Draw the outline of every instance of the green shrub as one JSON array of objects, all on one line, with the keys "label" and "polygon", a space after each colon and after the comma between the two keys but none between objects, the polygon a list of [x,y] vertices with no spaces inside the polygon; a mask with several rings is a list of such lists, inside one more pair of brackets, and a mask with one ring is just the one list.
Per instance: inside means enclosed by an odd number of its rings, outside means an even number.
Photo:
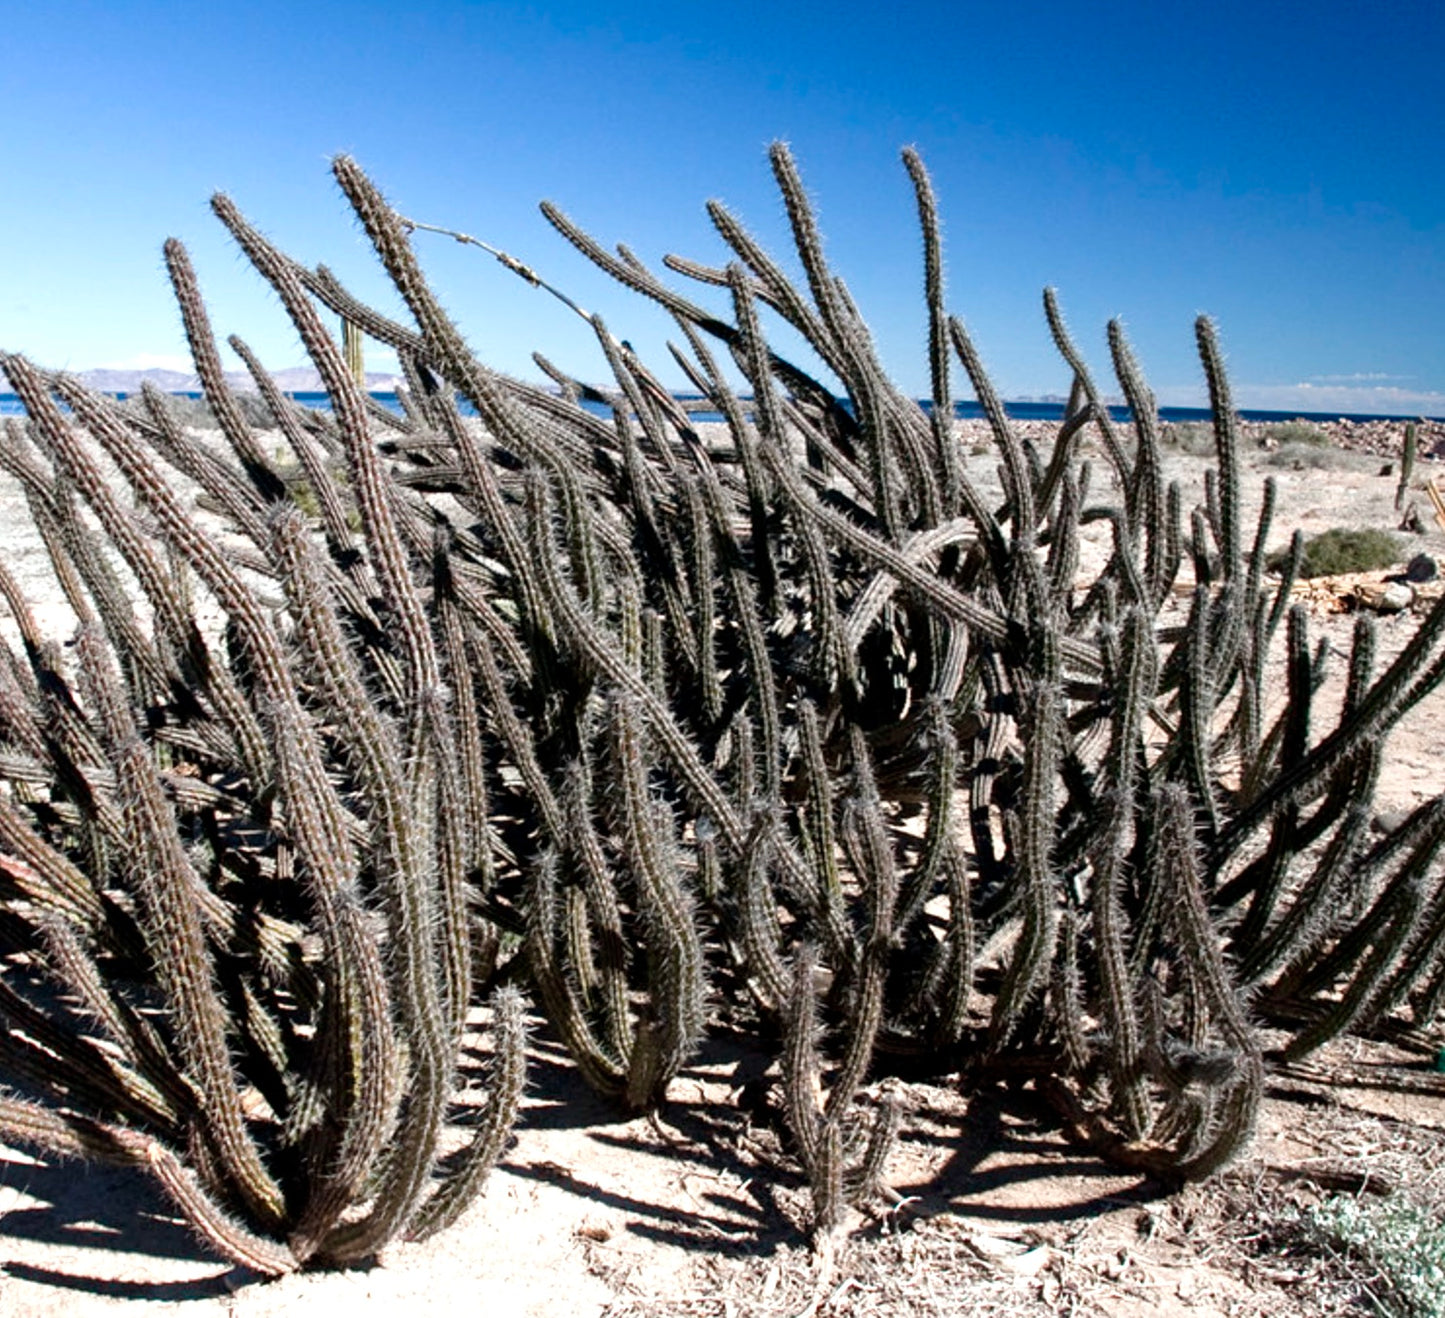
[{"label": "green shrub", "polygon": [[1381,1312],[1394,1318],[1445,1318],[1445,1225],[1432,1213],[1396,1194],[1378,1201],[1337,1195],[1307,1210],[1300,1219],[1309,1242],[1342,1257],[1347,1264],[1367,1274],[1362,1278]]},{"label": "green shrub", "polygon": [[1282,447],[1289,446],[1327,447],[1332,444],[1329,435],[1318,427],[1300,419],[1270,424],[1264,430],[1262,438]]},{"label": "green shrub", "polygon": [[1263,466],[1299,471],[1310,470],[1332,470],[1350,467],[1356,456],[1342,449],[1295,443],[1290,443],[1266,453],[1263,458]]},{"label": "green shrub", "polygon": [[1173,422],[1164,424],[1161,437],[1164,444],[1181,452],[1195,456],[1212,456],[1215,451],[1215,439],[1212,422]]},{"label": "green shrub", "polygon": [[[1299,571],[1300,577],[1311,578],[1377,570],[1391,566],[1401,561],[1402,552],[1398,539],[1390,533],[1372,528],[1351,529],[1333,528],[1305,541]],[[1271,557],[1271,566],[1278,570],[1288,557],[1281,553]]]}]

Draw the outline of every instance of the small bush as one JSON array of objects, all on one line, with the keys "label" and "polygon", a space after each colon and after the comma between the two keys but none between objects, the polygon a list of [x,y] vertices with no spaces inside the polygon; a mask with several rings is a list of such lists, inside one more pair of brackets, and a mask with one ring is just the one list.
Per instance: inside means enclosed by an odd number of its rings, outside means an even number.
[{"label": "small bush", "polygon": [[[1398,540],[1390,533],[1371,528],[1352,529],[1333,528],[1306,541],[1299,573],[1301,577],[1310,578],[1376,570],[1390,566],[1401,559],[1401,550]],[[1278,567],[1284,562],[1285,554],[1279,554],[1272,557],[1271,566]]]},{"label": "small bush", "polygon": [[1271,442],[1280,446],[1307,446],[1317,448],[1327,448],[1332,446],[1328,434],[1316,426],[1299,419],[1275,424],[1266,428],[1263,438],[1266,443]]},{"label": "small bush", "polygon": [[1370,1271],[1366,1282],[1380,1312],[1402,1318],[1445,1318],[1445,1226],[1424,1208],[1397,1197],[1369,1203],[1349,1196],[1334,1196],[1303,1214],[1302,1224],[1310,1241]]},{"label": "small bush", "polygon": [[1204,422],[1184,422],[1180,423],[1165,423],[1162,438],[1166,445],[1183,453],[1198,456],[1209,456],[1215,452],[1215,441],[1212,423]]},{"label": "small bush", "polygon": [[1344,450],[1309,443],[1292,442],[1281,446],[1265,455],[1262,462],[1266,466],[1298,471],[1307,470],[1326,470],[1350,466],[1353,456]]}]

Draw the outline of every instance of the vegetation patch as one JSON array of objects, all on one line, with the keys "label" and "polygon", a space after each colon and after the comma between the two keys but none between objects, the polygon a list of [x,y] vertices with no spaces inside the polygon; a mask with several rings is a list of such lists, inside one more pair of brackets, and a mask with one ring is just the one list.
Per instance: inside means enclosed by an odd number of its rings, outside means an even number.
[{"label": "vegetation patch", "polygon": [[1306,446],[1318,448],[1331,447],[1329,435],[1320,428],[1301,419],[1272,424],[1266,428],[1262,439],[1267,443],[1271,442],[1280,446]]},{"label": "vegetation patch", "polygon": [[[1401,561],[1402,553],[1398,539],[1390,533],[1373,528],[1333,528],[1305,541],[1298,576],[1312,578],[1379,570]],[[1281,553],[1273,556],[1270,566],[1279,569],[1288,555]]]},{"label": "vegetation patch", "polygon": [[1304,1211],[1300,1220],[1306,1239],[1340,1258],[1358,1278],[1380,1312],[1396,1318],[1445,1318],[1445,1224],[1429,1211],[1397,1194],[1378,1201],[1340,1194]]}]

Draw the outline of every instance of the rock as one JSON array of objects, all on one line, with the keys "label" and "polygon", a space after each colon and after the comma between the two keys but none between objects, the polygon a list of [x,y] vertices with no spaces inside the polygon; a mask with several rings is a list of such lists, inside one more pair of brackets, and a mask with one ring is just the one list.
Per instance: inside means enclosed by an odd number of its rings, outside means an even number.
[{"label": "rock", "polygon": [[1405,571],[1405,580],[1412,583],[1419,583],[1435,581],[1439,574],[1438,565],[1432,557],[1425,553],[1419,553],[1410,560]]},{"label": "rock", "polygon": [[1359,605],[1383,613],[1398,613],[1410,608],[1414,600],[1414,592],[1408,584],[1397,582],[1359,582],[1354,589],[1354,596]]}]

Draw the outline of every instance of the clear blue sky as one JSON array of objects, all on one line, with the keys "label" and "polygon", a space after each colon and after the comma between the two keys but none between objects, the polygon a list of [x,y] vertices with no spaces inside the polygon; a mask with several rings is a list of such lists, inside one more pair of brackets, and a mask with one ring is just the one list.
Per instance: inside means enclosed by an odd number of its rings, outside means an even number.
[{"label": "clear blue sky", "polygon": [[[899,147],[916,144],[931,168],[944,216],[950,306],[970,324],[1001,389],[1011,397],[1066,389],[1038,309],[1042,286],[1056,284],[1075,330],[1104,374],[1103,323],[1122,315],[1162,402],[1193,403],[1201,392],[1190,327],[1201,310],[1218,318],[1242,405],[1445,414],[1445,6],[1438,0],[1174,3],[814,3],[810,0],[693,4],[234,3],[58,2],[6,8],[0,75],[0,345],[69,369],[171,361],[184,351],[159,256],[168,234],[189,243],[221,333],[240,332],[277,368],[303,359],[282,314],[207,212],[208,194],[221,188],[295,257],[330,263],[368,297],[389,296],[326,169],[332,153],[353,152],[405,214],[469,231],[513,252],[596,311],[659,366],[667,323],[592,271],[535,211],[546,196],[607,242],[625,241],[651,263],[667,252],[721,260],[702,203],[722,197],[781,255],[787,238],[764,152],[775,137],[791,142],[819,208],[830,253],[874,328],[884,359],[903,388],[927,388],[918,243]],[[423,238],[423,259],[480,355],[498,368],[536,378],[528,353],[537,347],[585,378],[604,374],[586,327],[475,250]]]}]

